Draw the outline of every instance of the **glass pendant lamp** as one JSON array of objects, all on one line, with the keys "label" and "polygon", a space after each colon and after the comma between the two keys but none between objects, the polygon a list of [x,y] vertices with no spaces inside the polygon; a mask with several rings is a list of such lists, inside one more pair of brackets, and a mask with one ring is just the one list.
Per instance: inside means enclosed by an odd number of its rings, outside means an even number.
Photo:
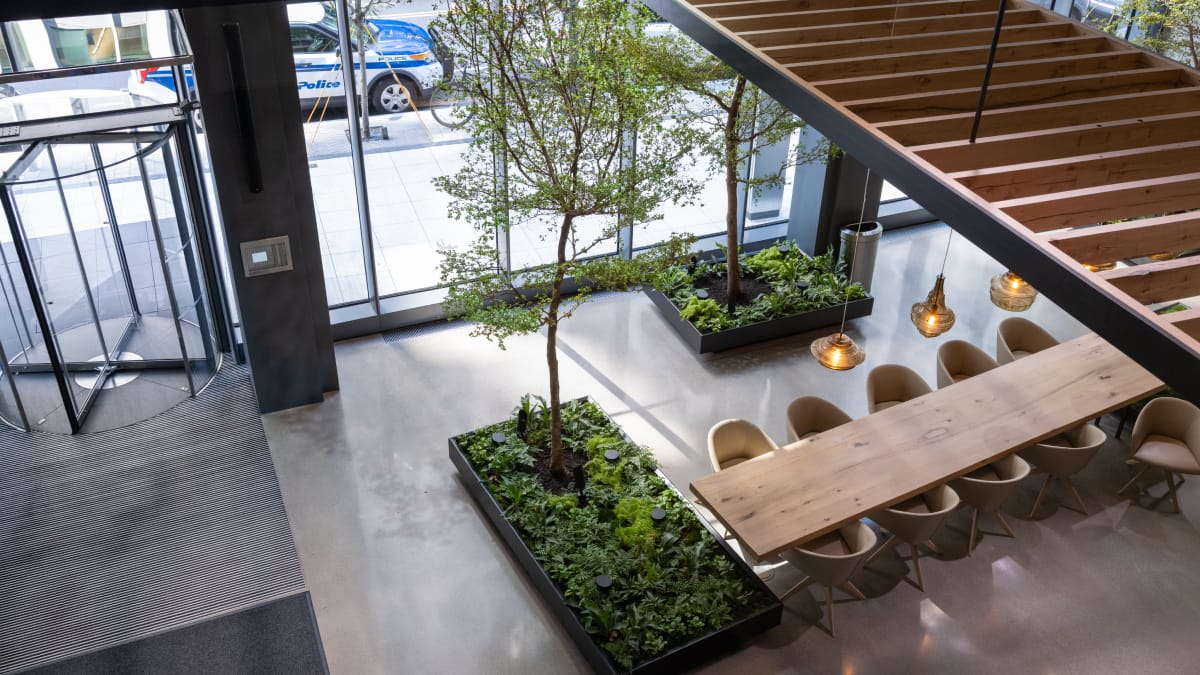
[{"label": "glass pendant lamp", "polygon": [[990,295],[992,303],[998,307],[1007,311],[1018,312],[1028,310],[1035,300],[1039,292],[1011,270],[991,278]]},{"label": "glass pendant lamp", "polygon": [[[858,256],[852,258],[847,280],[846,293],[843,305],[843,314],[840,326],[836,333],[815,340],[810,348],[813,355],[821,365],[832,370],[848,370],[864,362],[866,357],[865,351],[844,333],[851,285]],[[869,166],[866,173],[863,200],[858,223],[864,220],[867,195],[867,186],[870,180],[871,170]],[[856,228],[854,242],[856,251],[859,249],[860,228]]]},{"label": "glass pendant lamp", "polygon": [[946,306],[944,290],[944,271],[954,231],[951,229],[941,269],[933,287],[924,302],[913,303],[910,317],[913,324],[921,335],[928,337],[935,337],[944,333],[952,328],[956,319],[954,312]]},{"label": "glass pendant lamp", "polygon": [[1088,271],[1097,272],[1111,270],[1116,267],[1116,262],[1107,262],[1105,263],[1092,264],[1086,263],[1082,264]]}]

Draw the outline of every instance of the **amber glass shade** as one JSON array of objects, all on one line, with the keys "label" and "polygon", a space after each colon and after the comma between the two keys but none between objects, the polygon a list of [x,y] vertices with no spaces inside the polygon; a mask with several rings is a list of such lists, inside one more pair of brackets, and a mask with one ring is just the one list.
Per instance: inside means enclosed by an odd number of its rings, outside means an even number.
[{"label": "amber glass shade", "polygon": [[1007,311],[1017,312],[1027,310],[1033,304],[1038,292],[1020,277],[1009,270],[1004,274],[993,277],[991,281],[990,294],[992,303],[998,307]]},{"label": "amber glass shade", "polygon": [[814,341],[811,346],[811,350],[814,356],[822,366],[834,370],[848,370],[862,363],[865,359],[865,352],[844,333],[838,332]]},{"label": "amber glass shade", "polygon": [[911,321],[920,333],[926,337],[935,337],[944,333],[952,328],[956,318],[954,312],[946,306],[944,291],[944,277],[939,274],[934,287],[928,295],[925,301],[912,304]]}]

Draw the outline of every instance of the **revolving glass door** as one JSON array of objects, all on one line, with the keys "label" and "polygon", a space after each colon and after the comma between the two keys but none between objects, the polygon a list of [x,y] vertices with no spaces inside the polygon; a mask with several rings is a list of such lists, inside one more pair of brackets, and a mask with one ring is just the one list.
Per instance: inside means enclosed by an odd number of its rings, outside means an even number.
[{"label": "revolving glass door", "polygon": [[12,162],[0,178],[0,199],[8,226],[0,230],[0,420],[22,430],[67,433],[115,428],[148,418],[199,392],[217,372],[221,362],[187,188],[191,173],[182,170],[175,126],[158,129],[95,133],[39,141],[4,154]]}]

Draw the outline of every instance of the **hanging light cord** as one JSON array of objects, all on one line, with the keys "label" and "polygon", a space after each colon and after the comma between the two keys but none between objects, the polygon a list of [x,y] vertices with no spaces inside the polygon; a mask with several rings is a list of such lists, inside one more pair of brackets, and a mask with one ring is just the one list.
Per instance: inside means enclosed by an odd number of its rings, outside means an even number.
[{"label": "hanging light cord", "polygon": [[951,228],[950,231],[947,242],[945,253],[939,274],[939,276],[944,276],[944,272],[948,259],[948,255],[954,232]]},{"label": "hanging light cord", "polygon": [[850,300],[850,292],[853,282],[854,271],[856,267],[859,241],[867,200],[871,170],[868,166],[864,183],[864,189],[859,221],[855,227],[854,248],[855,255],[851,258],[851,265],[848,276],[845,297],[843,305],[843,313],[839,330],[839,335],[844,336],[844,329],[848,311],[848,304]]}]

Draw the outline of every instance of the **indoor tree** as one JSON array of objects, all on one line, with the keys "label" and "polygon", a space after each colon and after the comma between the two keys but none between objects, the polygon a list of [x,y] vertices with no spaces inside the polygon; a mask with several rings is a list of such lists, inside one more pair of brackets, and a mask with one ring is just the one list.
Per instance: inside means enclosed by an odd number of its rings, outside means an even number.
[{"label": "indoor tree", "polygon": [[1105,27],[1109,32],[1116,32],[1119,26],[1130,23],[1142,33],[1133,39],[1135,43],[1196,68],[1200,68],[1200,0],[1124,0],[1116,10]]},{"label": "indoor tree", "polygon": [[[551,416],[551,472],[564,476],[557,339],[559,326],[597,290],[621,290],[650,280],[653,274],[678,260],[689,248],[677,237],[656,251],[626,259],[621,255],[602,255],[616,250],[619,225],[650,221],[663,203],[686,201],[696,190],[695,182],[675,172],[692,139],[689,129],[664,127],[672,97],[655,72],[642,67],[643,21],[625,0],[550,0],[541,2],[497,3],[493,0],[462,0],[454,3],[436,27],[464,61],[464,70],[481,76],[452,80],[469,109],[467,128],[473,138],[462,170],[434,181],[451,198],[450,215],[470,221],[480,236],[469,248],[442,251],[442,279],[449,289],[445,304],[449,314],[475,321],[473,333],[496,341],[545,328]],[[531,269],[510,271],[504,242],[518,229],[555,246],[552,260]],[[636,161],[630,158],[636,129]],[[567,293],[571,281],[580,286],[574,294]]]},{"label": "indoor tree", "polygon": [[744,168],[763,148],[787,140],[797,130],[805,127],[805,122],[769,97],[756,86],[688,37],[677,33],[670,33],[653,39],[647,53],[647,65],[658,70],[663,78],[694,97],[693,104],[683,107],[676,123],[699,131],[700,142],[695,149],[711,161],[713,168],[723,176],[726,197],[725,212],[727,258],[726,268],[728,311],[733,312],[735,301],[741,297],[738,228],[738,191],[780,185],[787,167],[816,161],[827,162],[836,150],[823,137],[814,144],[802,144],[774,171],[759,171],[759,176],[751,176]]}]

